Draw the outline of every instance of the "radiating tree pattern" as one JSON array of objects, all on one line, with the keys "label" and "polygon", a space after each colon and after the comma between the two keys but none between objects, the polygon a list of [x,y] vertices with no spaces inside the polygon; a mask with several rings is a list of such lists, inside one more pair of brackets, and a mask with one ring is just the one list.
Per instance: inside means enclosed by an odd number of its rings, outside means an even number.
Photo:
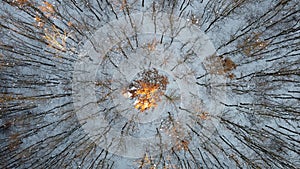
[{"label": "radiating tree pattern", "polygon": [[[203,168],[300,168],[300,122],[300,10],[300,2],[295,0],[144,0],[2,0],[0,4],[0,148],[0,168],[133,168],[148,169]],[[76,63],[81,60],[95,61],[91,53],[85,51],[86,44],[90,44],[92,51],[98,52],[102,46],[115,42],[116,38],[121,38],[101,58],[95,74],[95,80],[84,86],[85,81],[79,83],[82,89],[88,88],[90,83],[94,84],[96,99],[96,103],[97,114],[90,114],[91,121],[101,113],[108,122],[101,132],[92,139],[77,114],[85,107],[76,108],[74,95],[79,94],[74,89],[75,75],[85,72],[76,72]],[[129,76],[132,65],[140,66],[156,64],[159,69],[157,75],[160,82],[165,84],[157,102],[164,103],[163,118],[155,117],[157,121],[144,123],[154,110],[158,111],[161,105],[148,99],[147,103],[156,104],[150,110],[138,104],[135,116],[121,116],[129,110],[121,100],[127,100],[134,108],[134,98],[119,98],[114,93],[126,94],[133,85],[146,89],[150,86],[156,90],[160,87],[158,82],[147,79],[148,85],[135,76]],[[145,137],[150,135],[157,139],[156,144],[145,148],[143,155],[138,158],[127,157],[110,151],[110,146],[118,143],[122,149],[121,136]],[[197,51],[201,41],[196,33],[183,38],[181,31],[195,28],[202,32],[209,38],[215,49],[214,53],[200,61]],[[148,14],[152,25],[148,32],[138,32],[148,28],[136,23],[135,17],[138,13]],[[127,20],[123,30],[113,26],[106,31],[114,35],[115,39],[104,34],[100,36],[98,30],[121,20]],[[203,107],[215,107],[206,103],[207,100],[214,100],[223,110],[218,113]],[[112,130],[117,131],[120,137],[106,140],[107,147],[99,146],[99,142],[110,136]],[[195,40],[184,43],[179,40],[190,37]],[[98,36],[106,38],[111,42],[97,41]],[[162,19],[167,19],[166,28],[161,25]],[[224,98],[216,97],[216,93],[224,93]],[[214,124],[213,131],[206,128],[213,127],[206,124]],[[194,90],[200,90],[197,94],[188,92]],[[131,96],[135,94],[138,90],[130,91]],[[178,114],[190,119],[181,119]],[[132,82],[126,78],[138,79]],[[140,71],[134,75],[144,74]],[[147,24],[147,20],[139,23]],[[193,89],[186,89],[190,85]],[[170,72],[175,72],[171,77]]]}]

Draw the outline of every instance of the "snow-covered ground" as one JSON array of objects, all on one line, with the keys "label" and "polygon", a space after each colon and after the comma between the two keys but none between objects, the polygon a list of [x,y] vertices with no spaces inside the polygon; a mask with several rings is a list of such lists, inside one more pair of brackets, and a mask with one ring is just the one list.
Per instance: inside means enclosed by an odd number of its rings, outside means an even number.
[{"label": "snow-covered ground", "polygon": [[[56,0],[43,1],[25,0],[3,0],[0,4],[0,92],[0,135],[1,143],[0,168],[7,168],[192,168],[300,168],[299,153],[300,74],[299,49],[299,2],[295,0],[200,0],[157,1],[115,0],[64,1]],[[134,100],[124,96],[124,90],[144,71],[154,69],[168,78],[167,87],[157,106],[142,112],[134,108]]]}]

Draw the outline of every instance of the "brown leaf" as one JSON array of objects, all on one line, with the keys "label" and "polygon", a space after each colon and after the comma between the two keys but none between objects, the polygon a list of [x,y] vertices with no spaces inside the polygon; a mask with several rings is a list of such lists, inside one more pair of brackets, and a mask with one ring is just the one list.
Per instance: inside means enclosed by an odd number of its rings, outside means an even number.
[{"label": "brown leaf", "polygon": [[55,10],[52,4],[46,1],[42,2],[45,4],[43,6],[39,6],[39,8],[43,13],[44,11],[45,16],[47,17],[51,17],[55,12]]},{"label": "brown leaf", "polygon": [[188,141],[190,140],[185,140],[187,139],[183,140],[178,140],[175,147],[175,150],[178,151],[182,150],[187,151],[189,150],[189,146],[188,148],[190,142]]},{"label": "brown leaf", "polygon": [[233,73],[230,73],[228,76],[228,78],[233,79],[236,77]]},{"label": "brown leaf", "polygon": [[29,4],[28,0],[13,0],[12,4],[17,6],[22,7]]},{"label": "brown leaf", "polygon": [[155,51],[157,44],[158,43],[156,39],[152,39],[154,40],[152,42],[148,44],[148,50],[151,51]]},{"label": "brown leaf", "polygon": [[209,117],[209,113],[207,112],[203,112],[204,113],[200,113],[198,116],[199,118],[203,120],[207,120]]},{"label": "brown leaf", "polygon": [[228,72],[235,69],[237,67],[235,63],[229,58],[225,58],[223,62],[224,70],[224,72]]}]

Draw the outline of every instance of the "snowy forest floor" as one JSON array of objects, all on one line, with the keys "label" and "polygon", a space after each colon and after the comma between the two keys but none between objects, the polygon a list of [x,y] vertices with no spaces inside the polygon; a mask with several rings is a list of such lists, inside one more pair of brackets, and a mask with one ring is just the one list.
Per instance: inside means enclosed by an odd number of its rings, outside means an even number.
[{"label": "snowy forest floor", "polygon": [[[205,168],[300,168],[300,103],[300,2],[296,0],[159,0],[152,1],[134,0],[2,0],[0,4],[0,146],[0,168],[109,168],[116,169],[147,168],[152,169]],[[136,96],[138,87],[145,87],[147,84],[155,88],[155,96],[151,95],[151,102],[154,106],[145,110],[138,106]]]}]

